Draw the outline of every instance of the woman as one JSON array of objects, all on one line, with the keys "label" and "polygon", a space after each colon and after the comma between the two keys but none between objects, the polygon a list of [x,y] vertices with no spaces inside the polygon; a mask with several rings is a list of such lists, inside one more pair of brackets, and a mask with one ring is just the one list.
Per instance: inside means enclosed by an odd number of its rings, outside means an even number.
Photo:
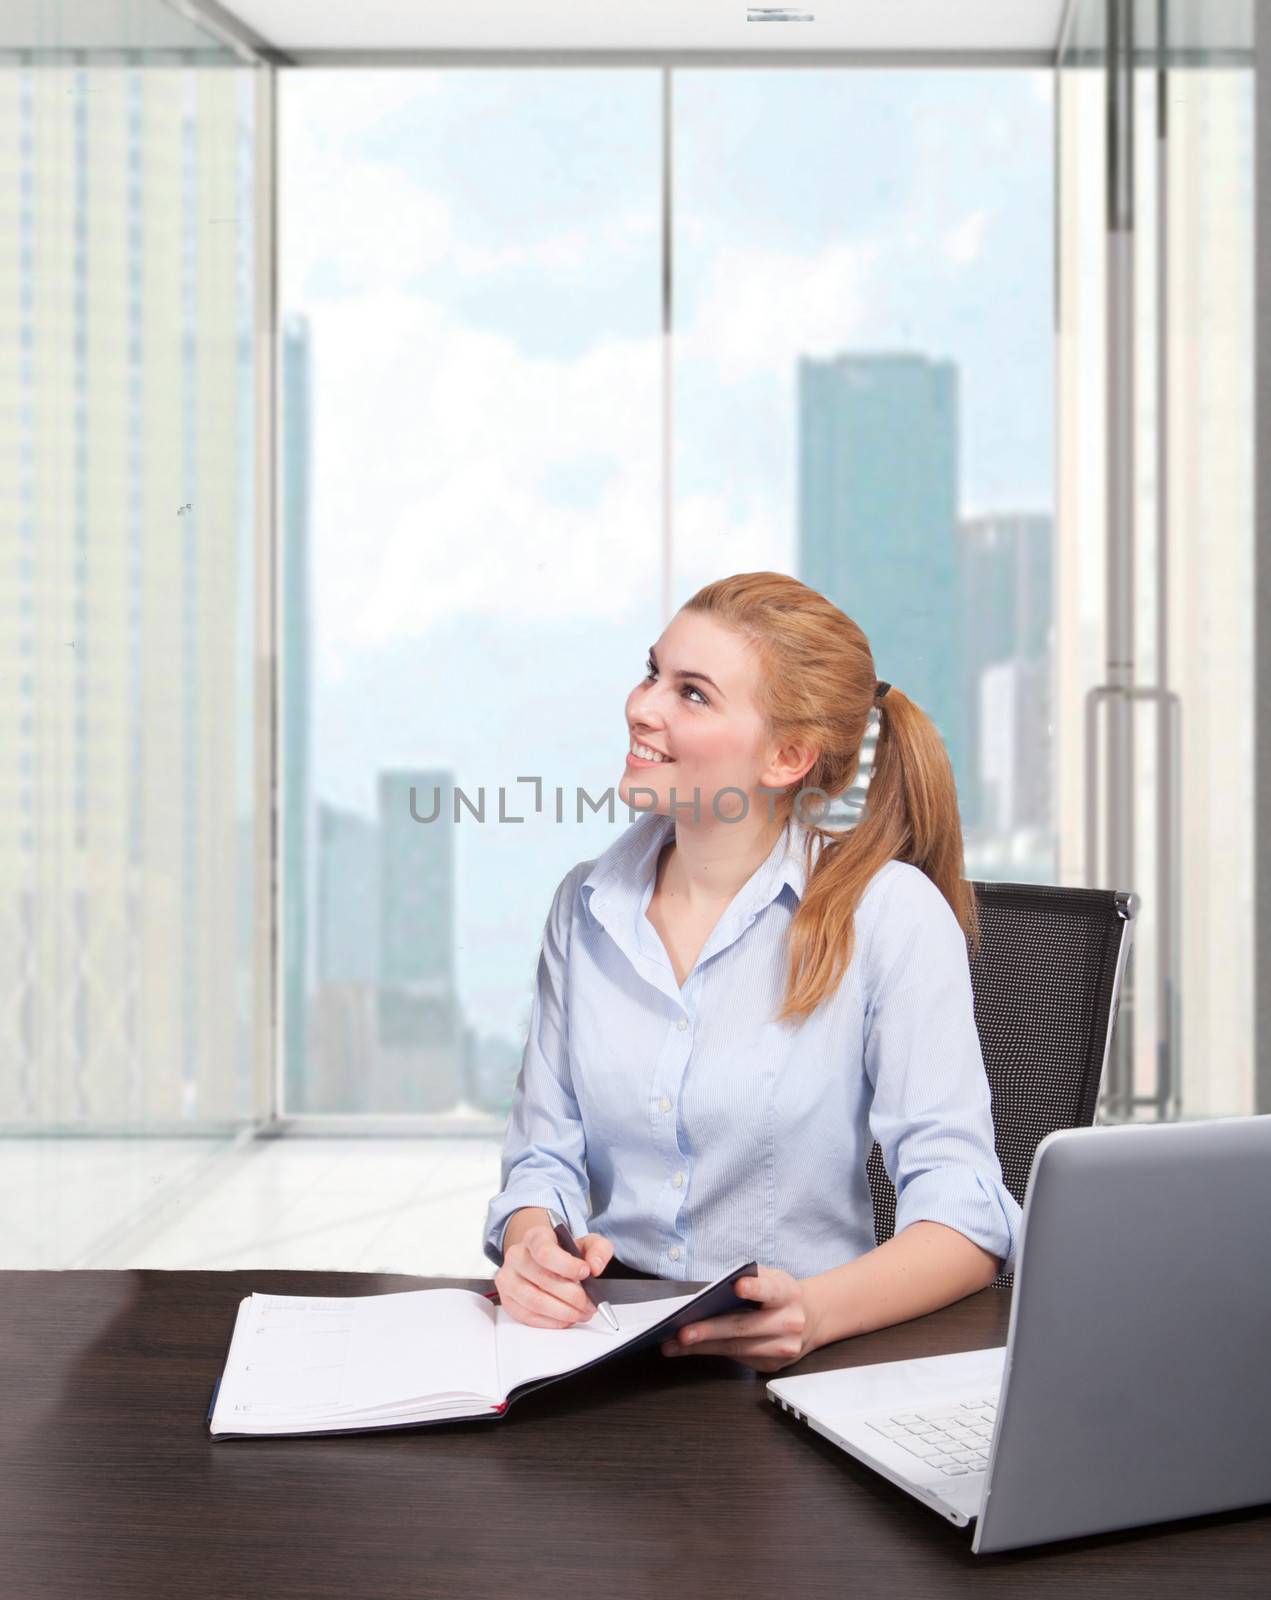
[{"label": "woman", "polygon": [[[729,577],[702,588],[667,625],[625,707],[631,745],[618,795],[642,815],[598,858],[575,866],[559,886],[545,928],[528,1039],[484,1242],[502,1305],[529,1326],[563,1328],[594,1314],[579,1280],[589,1272],[709,1281],[743,1259],[759,1266],[737,1289],[758,1308],[683,1328],[664,1353],[724,1354],[764,1372],[777,1371],[820,1345],[926,1313],[983,1287],[1013,1264],[1021,1211],[1002,1182],[972,1001],[966,941],[977,936],[951,765],[933,722],[896,688],[877,682],[869,643],[859,627],[824,597],[789,576],[762,571]],[[838,834],[811,820],[853,783],[871,710],[878,703],[881,725],[864,818]],[[866,1161],[876,1137],[898,1195],[894,1237],[875,1248]],[[558,1246],[545,1208],[562,1211],[586,1258],[581,1263]]]}]

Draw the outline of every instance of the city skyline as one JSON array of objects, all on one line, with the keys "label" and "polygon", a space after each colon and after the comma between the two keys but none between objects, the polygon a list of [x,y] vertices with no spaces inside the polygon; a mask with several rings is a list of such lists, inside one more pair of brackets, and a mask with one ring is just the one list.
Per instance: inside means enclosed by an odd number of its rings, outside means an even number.
[{"label": "city skyline", "polygon": [[[1098,83],[1068,75],[1059,109],[1044,76],[1012,73],[674,72],[672,342],[661,331],[659,78],[632,72],[318,74],[286,83],[282,120],[282,557],[295,627],[279,639],[284,694],[310,718],[275,730],[294,782],[274,865],[297,889],[279,929],[292,1082],[318,1054],[295,996],[317,982],[321,902],[342,869],[377,874],[378,774],[434,767],[470,790],[525,771],[596,794],[616,781],[627,742],[620,708],[662,623],[663,577],[676,603],[727,571],[799,568],[799,363],[900,360],[956,375],[956,424],[932,434],[901,401],[871,469],[896,503],[943,449],[944,508],[924,524],[942,549],[937,588],[959,573],[959,609],[1009,617],[1017,649],[981,625],[959,647],[960,694],[936,711],[960,767],[970,873],[1079,883],[1090,878],[1083,797],[1098,777],[1082,719],[1106,671],[1106,475],[1098,378],[1105,350]],[[274,731],[260,721],[257,357],[253,102],[246,74],[169,67],[98,74],[71,67],[8,73],[0,112],[14,155],[3,197],[16,249],[8,260],[11,568],[0,710],[14,733],[4,849],[13,1117],[233,1118],[255,1097],[265,836],[255,808]],[[1139,1026],[1139,1077],[1154,1080],[1161,1040],[1187,1062],[1186,1103],[1213,1109],[1249,1096],[1250,745],[1252,99],[1248,75],[1200,73],[1177,122],[1182,229],[1170,277],[1145,271],[1143,328],[1164,327],[1164,455],[1139,454],[1133,517],[1148,532],[1135,599],[1146,624],[1156,584],[1168,602],[1159,637],[1142,627],[1134,670],[1166,675],[1181,715],[1174,760],[1144,740],[1134,779],[1143,849],[1132,870],[1172,914],[1176,957],[1151,913],[1139,931]],[[496,1045],[524,1034],[538,928],[555,882],[615,837],[602,816],[569,831],[552,823],[455,835],[454,979],[465,1018],[458,1076],[504,1072]],[[1187,834],[1150,821],[1164,783],[1175,785]],[[302,437],[312,480],[290,478],[288,428]],[[905,687],[922,680],[918,650],[885,671]],[[343,925],[321,933],[328,954],[354,937]],[[1053,509],[1054,466],[1062,464],[1062,528]],[[1051,193],[1057,131],[1066,189]],[[366,952],[381,953],[378,902]],[[1211,156],[1222,184],[1197,182]]]},{"label": "city skyline", "polygon": [[[329,1033],[301,1002],[341,934],[321,922],[339,861],[371,853],[379,772],[444,769],[470,789],[509,769],[598,794],[617,781],[627,742],[620,708],[661,625],[657,77],[553,73],[347,76],[288,84],[282,103],[280,545],[283,574],[280,869],[283,1098],[294,1102],[322,1050],[356,1051],[381,1013],[336,1008]],[[15,891],[16,1116],[130,1105],[137,1117],[234,1115],[254,1094],[257,830],[255,693],[253,104],[242,75],[172,68],[94,76],[73,70],[11,74],[4,110],[22,175],[4,194],[20,249],[8,267],[23,340],[11,376],[19,462],[14,673],[5,692],[19,741],[7,870]],[[1033,181],[1050,148],[1042,80],[991,76],[999,109],[980,128],[1003,154],[995,205],[958,174],[971,165],[935,135],[975,101],[981,77],[906,75],[883,84],[829,73],[678,77],[673,591],[677,600],[720,572],[793,566],[796,539],[793,407],[797,358],[906,347],[964,367],[968,424],[962,511],[1049,474],[1046,398],[1045,276],[1025,303],[1005,289],[1044,261],[1049,210]],[[453,870],[460,906],[451,987],[463,1010],[459,1075],[497,1077],[527,1021],[537,939],[554,882],[615,837],[603,816],[559,828],[547,817],[482,835],[456,831]],[[857,168],[811,164],[792,188],[779,141],[755,136],[758,105],[806,149],[876,122],[895,129],[890,194]],[[1016,350],[1009,395],[977,354],[1000,329]],[[60,482],[30,464],[55,400]],[[625,139],[578,148],[575,129],[600,117]],[[749,198],[719,190],[718,162],[748,176]],[[55,1012],[75,1024],[42,1070]],[[993,328],[975,325],[995,281],[1001,288]],[[126,308],[128,340],[110,342],[114,306]],[[110,259],[90,254],[89,238],[116,241]]]}]

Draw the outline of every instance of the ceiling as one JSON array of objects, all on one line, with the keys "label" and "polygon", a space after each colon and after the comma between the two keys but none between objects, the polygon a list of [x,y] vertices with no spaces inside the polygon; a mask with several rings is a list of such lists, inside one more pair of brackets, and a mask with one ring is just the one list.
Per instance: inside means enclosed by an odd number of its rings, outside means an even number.
[{"label": "ceiling", "polygon": [[[227,0],[167,0],[173,8],[209,22],[239,23],[253,40],[296,58],[314,51],[367,52],[490,50],[849,51],[867,53],[1042,53],[1053,60],[1067,8],[1064,0],[869,0],[810,0],[781,7],[748,8],[745,0],[481,0]],[[813,20],[748,20],[748,10],[786,10]]]},{"label": "ceiling", "polygon": [[[748,7],[744,0],[276,0],[0,0],[0,55],[151,54],[287,65],[457,63],[475,58],[530,65],[567,58],[728,65],[758,55],[815,65],[821,57],[844,64],[1054,66],[1062,44],[1067,65],[1105,63],[1105,0],[806,0],[783,7]],[[1252,65],[1254,5],[1251,0],[1166,0],[1167,42],[1163,57],[1156,51],[1157,0],[1141,0],[1135,7],[1135,49],[1144,64]],[[784,10],[791,20],[760,20],[761,15]]]}]

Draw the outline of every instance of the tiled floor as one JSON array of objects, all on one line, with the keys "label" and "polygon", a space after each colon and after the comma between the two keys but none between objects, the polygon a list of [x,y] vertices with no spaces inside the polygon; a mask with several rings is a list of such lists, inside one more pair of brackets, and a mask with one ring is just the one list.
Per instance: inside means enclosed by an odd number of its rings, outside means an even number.
[{"label": "tiled floor", "polygon": [[496,1270],[480,1248],[486,1207],[500,1183],[500,1143],[480,1139],[326,1138],[307,1137],[258,1139],[0,1139],[0,1269],[133,1268],[234,1270],[259,1267],[391,1272],[487,1278]]}]

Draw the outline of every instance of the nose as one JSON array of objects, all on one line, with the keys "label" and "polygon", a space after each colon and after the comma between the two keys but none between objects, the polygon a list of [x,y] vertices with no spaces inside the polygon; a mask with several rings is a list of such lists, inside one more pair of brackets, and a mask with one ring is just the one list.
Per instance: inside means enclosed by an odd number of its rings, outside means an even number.
[{"label": "nose", "polygon": [[651,740],[659,737],[658,723],[639,716],[634,716],[629,719],[629,731],[636,736]]},{"label": "nose", "polygon": [[628,723],[634,728],[644,732],[651,732],[660,726],[660,721],[651,700],[652,689],[643,685],[634,691],[627,704]]}]

